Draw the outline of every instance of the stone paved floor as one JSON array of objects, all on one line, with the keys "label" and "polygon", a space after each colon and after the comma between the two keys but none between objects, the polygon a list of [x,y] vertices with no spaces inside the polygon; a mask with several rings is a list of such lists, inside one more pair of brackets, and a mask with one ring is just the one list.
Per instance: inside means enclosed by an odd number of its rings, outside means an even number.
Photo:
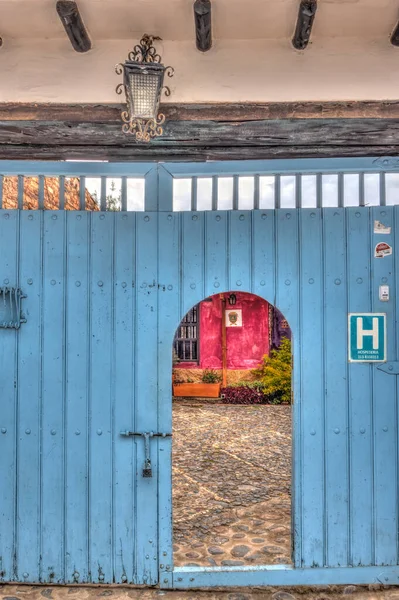
[{"label": "stone paved floor", "polygon": [[0,600],[104,600],[105,597],[111,600],[156,600],[161,597],[165,600],[308,600],[341,600],[350,597],[350,600],[399,600],[399,588],[391,587],[385,589],[381,586],[375,585],[361,587],[349,586],[315,586],[311,588],[267,588],[260,590],[246,589],[223,591],[163,591],[155,589],[140,589],[122,586],[41,586],[19,585],[0,585]]},{"label": "stone paved floor", "polygon": [[176,400],[173,407],[174,430],[173,455],[174,562],[176,566],[190,565],[211,566],[234,566],[290,563],[291,549],[290,523],[291,519],[291,406],[233,406],[197,400]]}]

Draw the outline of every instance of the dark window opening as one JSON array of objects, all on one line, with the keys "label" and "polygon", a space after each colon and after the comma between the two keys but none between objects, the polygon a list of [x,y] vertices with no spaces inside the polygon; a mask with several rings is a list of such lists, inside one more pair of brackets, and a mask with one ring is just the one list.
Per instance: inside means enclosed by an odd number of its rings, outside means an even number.
[{"label": "dark window opening", "polygon": [[174,352],[179,361],[194,362],[198,362],[199,358],[199,305],[195,305],[185,316],[178,327],[174,340]]}]

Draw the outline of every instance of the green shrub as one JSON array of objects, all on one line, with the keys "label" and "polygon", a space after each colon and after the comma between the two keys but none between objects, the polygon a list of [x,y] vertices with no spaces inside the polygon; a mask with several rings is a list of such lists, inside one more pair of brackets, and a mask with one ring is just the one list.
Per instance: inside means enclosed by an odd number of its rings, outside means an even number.
[{"label": "green shrub", "polygon": [[206,369],[203,371],[202,378],[202,382],[205,383],[219,383],[222,379],[220,375],[214,370],[210,369]]},{"label": "green shrub", "polygon": [[285,402],[291,403],[291,387],[292,365],[291,342],[288,338],[284,337],[278,350],[271,350],[270,355],[265,355],[260,367],[251,372],[257,377],[256,383],[260,384],[260,388],[266,396],[270,396],[274,398],[274,404]]}]

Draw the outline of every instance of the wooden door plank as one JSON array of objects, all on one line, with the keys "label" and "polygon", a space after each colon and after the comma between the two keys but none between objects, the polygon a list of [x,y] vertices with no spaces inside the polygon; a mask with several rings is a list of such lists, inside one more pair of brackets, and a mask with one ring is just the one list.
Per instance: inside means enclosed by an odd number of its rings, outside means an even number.
[{"label": "wooden door plank", "polygon": [[[349,420],[350,442],[349,452],[350,460],[350,553],[349,565],[373,565],[374,557],[373,514],[373,465],[372,366],[368,364],[349,364]],[[348,281],[348,312],[371,312],[370,279],[370,262],[371,250],[369,230],[369,213],[368,209],[347,208],[347,247]]]},{"label": "wooden door plank", "polygon": [[26,287],[28,297],[26,301],[27,323],[19,330],[18,367],[18,462],[17,487],[18,491],[17,502],[17,542],[18,570],[16,574],[19,581],[32,582],[39,582],[41,559],[41,469],[40,465],[41,445],[41,406],[42,306],[42,277],[43,273],[42,256],[42,225],[43,213],[38,211],[22,211],[20,218],[21,227],[20,234],[19,265],[21,286]]},{"label": "wooden door plank", "polygon": [[135,338],[134,324],[135,304],[135,256],[136,250],[135,227],[136,214],[132,212],[121,213],[117,212],[112,215],[115,221],[114,255],[113,308],[113,342],[114,346],[113,359],[114,387],[112,391],[112,401],[114,405],[114,418],[113,431],[114,439],[113,482],[113,509],[114,535],[112,543],[114,559],[114,582],[119,583],[132,583],[134,579],[134,561],[136,532],[134,528],[135,495],[136,447],[132,439],[120,437],[120,432],[129,429],[134,430],[134,360]]},{"label": "wooden door plank", "polygon": [[66,216],[67,222],[67,248],[66,299],[66,312],[65,419],[66,500],[65,509],[65,579],[66,583],[89,583],[89,460],[88,439],[89,417],[89,370],[91,335],[90,328],[89,296],[90,292],[89,275],[89,265],[91,248],[90,227],[91,214],[87,212],[68,212]]},{"label": "wooden door plank", "polygon": [[[0,380],[1,400],[0,435],[0,480],[2,484],[2,491],[0,495],[0,515],[1,523],[0,532],[1,580],[7,581],[16,579],[17,575],[14,571],[16,565],[14,560],[15,552],[16,519],[15,502],[16,493],[17,439],[16,401],[17,397],[17,348],[19,332],[13,329],[0,329]],[[0,210],[0,285],[16,287],[18,283],[18,249],[19,213],[15,211]],[[26,300],[22,300],[22,308],[26,311]]]},{"label": "wooden door plank", "polygon": [[[157,264],[158,256],[158,215],[154,213],[141,213],[136,215],[136,306],[135,321],[136,335],[135,358],[135,392],[136,430],[140,432],[157,431],[158,425],[157,405],[158,387],[157,379],[158,345],[157,338],[158,312],[158,268]],[[157,546],[158,528],[157,514],[158,506],[157,497],[158,489],[156,476],[158,465],[156,441],[150,441],[153,478],[144,478],[142,474],[144,462],[144,441],[142,437],[135,440],[137,454],[136,477],[136,527],[135,583],[154,585],[158,582],[158,550]]]},{"label": "wooden door plank", "polygon": [[[374,519],[375,553],[374,560],[376,565],[397,565],[398,521],[398,469],[396,461],[391,459],[397,454],[398,434],[396,424],[398,415],[395,377],[373,367],[373,420],[374,452]],[[396,349],[396,316],[395,303],[391,295],[389,302],[380,302],[379,297],[379,285],[389,285],[392,294],[395,287],[396,270],[395,272],[394,254],[381,259],[373,257],[376,244],[384,242],[394,248],[394,207],[370,208],[370,223],[372,239],[371,248],[371,257],[373,278],[372,283],[372,311],[387,313],[387,345],[388,361],[397,360]],[[390,235],[373,234],[375,221],[379,221],[392,230]]]},{"label": "wooden door plank", "polygon": [[62,583],[65,579],[64,564],[65,548],[64,543],[65,539],[64,518],[65,496],[64,420],[65,402],[64,388],[65,378],[64,368],[65,364],[65,277],[66,273],[65,246],[65,233],[66,213],[62,211],[47,211],[42,213],[44,222],[43,235],[43,262],[42,319],[43,337],[42,350],[43,354],[42,365],[42,450],[41,458],[42,516],[41,530],[42,540],[42,559],[40,580],[48,583],[57,582]]},{"label": "wooden door plank", "polygon": [[324,270],[324,282],[325,306],[323,318],[324,336],[325,402],[325,475],[326,561],[326,566],[337,567],[348,564],[349,548],[349,459],[348,452],[349,446],[347,372],[348,368],[347,353],[347,307],[345,209],[328,208],[323,210]]}]

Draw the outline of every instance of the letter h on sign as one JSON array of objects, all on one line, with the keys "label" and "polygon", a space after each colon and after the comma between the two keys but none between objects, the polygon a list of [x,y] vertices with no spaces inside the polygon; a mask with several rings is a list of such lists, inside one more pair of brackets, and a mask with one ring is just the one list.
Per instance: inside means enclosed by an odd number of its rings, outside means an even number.
[{"label": "letter h on sign", "polygon": [[382,313],[351,313],[348,317],[348,335],[349,357],[349,362],[384,362],[387,360],[386,353],[386,314]]}]

